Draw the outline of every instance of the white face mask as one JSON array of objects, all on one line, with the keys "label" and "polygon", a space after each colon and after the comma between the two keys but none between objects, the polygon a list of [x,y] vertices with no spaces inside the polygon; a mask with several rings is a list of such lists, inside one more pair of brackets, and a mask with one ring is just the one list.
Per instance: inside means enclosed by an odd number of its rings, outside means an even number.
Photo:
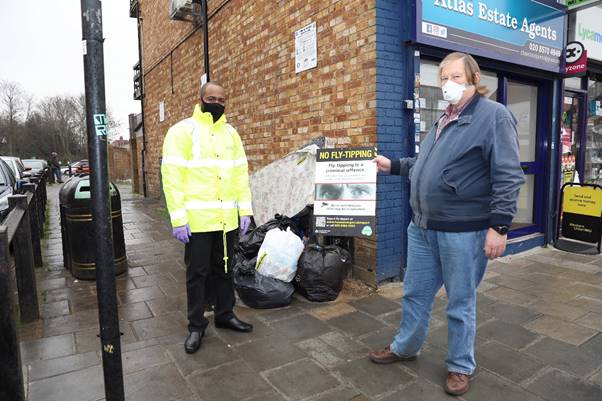
[{"label": "white face mask", "polygon": [[458,103],[462,97],[463,94],[467,87],[467,84],[459,84],[450,80],[448,80],[442,87],[443,99],[454,105]]}]

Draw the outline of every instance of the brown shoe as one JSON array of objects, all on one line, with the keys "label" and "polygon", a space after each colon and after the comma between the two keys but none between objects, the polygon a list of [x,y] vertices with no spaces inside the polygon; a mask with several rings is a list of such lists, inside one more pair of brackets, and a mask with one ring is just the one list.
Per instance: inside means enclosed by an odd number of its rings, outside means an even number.
[{"label": "brown shoe", "polygon": [[456,372],[448,372],[448,373],[445,385],[445,392],[451,395],[456,396],[462,395],[468,391],[470,386],[470,381],[472,377],[468,375]]},{"label": "brown shoe", "polygon": [[380,364],[388,364],[396,362],[409,361],[416,360],[417,356],[405,357],[400,356],[394,353],[390,350],[390,346],[388,346],[382,350],[374,351],[369,354],[369,358],[373,363]]}]

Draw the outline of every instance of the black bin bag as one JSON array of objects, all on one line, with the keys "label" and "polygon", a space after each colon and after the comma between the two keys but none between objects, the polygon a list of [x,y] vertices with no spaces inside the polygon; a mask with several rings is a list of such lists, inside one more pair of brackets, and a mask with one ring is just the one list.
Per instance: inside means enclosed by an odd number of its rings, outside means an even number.
[{"label": "black bin bag", "polygon": [[343,248],[335,245],[322,246],[315,244],[311,244],[306,247],[299,260],[297,272],[293,282],[296,289],[309,300],[319,302],[333,301],[337,298],[343,286],[343,282],[351,268],[352,264],[351,254]]},{"label": "black bin bag", "polygon": [[240,252],[234,255],[234,285],[240,299],[248,306],[252,308],[261,309],[275,308],[288,306],[291,302],[294,291],[293,285],[273,278],[264,276],[255,271],[256,257],[247,260]]}]

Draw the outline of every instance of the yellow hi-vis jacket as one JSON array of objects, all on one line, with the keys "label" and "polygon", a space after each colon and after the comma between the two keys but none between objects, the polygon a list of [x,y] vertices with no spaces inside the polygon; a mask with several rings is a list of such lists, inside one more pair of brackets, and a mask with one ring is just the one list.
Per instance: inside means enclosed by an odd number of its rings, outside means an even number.
[{"label": "yellow hi-vis jacket", "polygon": [[172,226],[177,227],[188,224],[192,232],[231,231],[239,227],[239,216],[252,215],[251,195],[248,176],[248,166],[242,142],[236,130],[228,124],[224,114],[215,124],[210,113],[202,111],[197,104],[192,117],[179,122],[170,128],[164,140],[162,163],[161,167],[163,188]]}]

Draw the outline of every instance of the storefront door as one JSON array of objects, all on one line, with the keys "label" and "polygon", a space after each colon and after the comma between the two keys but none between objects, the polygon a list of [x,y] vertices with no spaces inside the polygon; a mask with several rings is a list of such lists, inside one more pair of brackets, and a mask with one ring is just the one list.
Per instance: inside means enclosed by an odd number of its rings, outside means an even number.
[{"label": "storefront door", "polygon": [[540,120],[540,116],[545,116],[544,109],[547,103],[542,98],[543,84],[502,77],[501,81],[505,83],[501,99],[518,120],[517,126],[521,166],[525,174],[525,184],[521,187],[517,206],[518,210],[512,224],[509,236],[514,237],[543,231],[544,182],[545,164],[545,151],[544,147],[545,129]]},{"label": "storefront door", "polygon": [[586,121],[585,108],[585,93],[567,90],[564,95],[563,102],[563,110],[561,120],[561,171],[560,175],[561,185],[568,182],[584,182],[585,177],[584,173],[584,169],[586,162],[588,165],[588,170],[591,170],[591,159],[587,161],[585,149],[587,147],[586,138],[584,134]]}]

